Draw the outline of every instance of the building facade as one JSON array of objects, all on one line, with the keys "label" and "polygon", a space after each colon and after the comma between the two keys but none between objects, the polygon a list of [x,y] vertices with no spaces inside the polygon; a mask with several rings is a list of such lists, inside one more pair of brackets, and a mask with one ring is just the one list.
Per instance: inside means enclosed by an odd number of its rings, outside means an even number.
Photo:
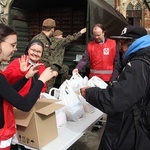
[{"label": "building facade", "polygon": [[144,0],[115,0],[115,8],[122,14],[123,14],[124,17],[127,18],[128,22],[133,25],[139,25],[145,27],[150,34],[150,11],[146,5],[143,1]]}]

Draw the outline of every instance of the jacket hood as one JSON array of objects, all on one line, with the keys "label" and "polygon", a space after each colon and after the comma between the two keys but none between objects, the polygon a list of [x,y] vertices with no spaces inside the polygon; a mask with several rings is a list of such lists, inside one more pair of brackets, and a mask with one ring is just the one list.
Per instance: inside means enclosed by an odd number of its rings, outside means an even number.
[{"label": "jacket hood", "polygon": [[[133,42],[129,47],[124,56],[124,60],[125,59],[130,55],[139,51],[140,51],[145,48],[150,46],[150,42],[149,38],[150,40],[150,35],[146,35],[142,37]],[[150,49],[149,50],[150,52]]]}]

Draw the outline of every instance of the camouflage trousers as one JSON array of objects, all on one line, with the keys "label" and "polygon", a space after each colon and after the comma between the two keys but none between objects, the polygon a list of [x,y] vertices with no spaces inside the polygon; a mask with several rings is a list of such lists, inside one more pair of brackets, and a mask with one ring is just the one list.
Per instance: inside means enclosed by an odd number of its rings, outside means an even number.
[{"label": "camouflage trousers", "polygon": [[57,80],[59,85],[60,85],[67,79],[69,79],[69,74],[68,76],[69,71],[69,67],[66,65],[64,64],[60,67],[55,65],[51,66],[51,68],[53,71],[57,71],[58,72],[58,76],[57,77],[53,77],[52,79],[47,82],[47,91],[45,91],[49,93],[49,91],[53,86],[54,88],[54,86],[56,82],[56,78]]}]

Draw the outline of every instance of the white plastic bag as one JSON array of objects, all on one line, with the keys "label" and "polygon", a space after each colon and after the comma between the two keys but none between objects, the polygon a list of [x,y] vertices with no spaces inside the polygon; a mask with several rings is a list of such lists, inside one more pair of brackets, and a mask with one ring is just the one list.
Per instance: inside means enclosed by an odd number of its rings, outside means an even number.
[{"label": "white plastic bag", "polygon": [[[57,127],[59,128],[65,125],[67,121],[66,115],[65,112],[65,108],[66,106],[63,107],[55,111],[56,115],[56,119]],[[50,89],[49,95],[48,93],[42,93],[40,94],[40,98],[46,98],[56,100],[58,100],[59,96],[59,89],[55,88],[51,88],[53,89]],[[55,102],[61,104],[63,103],[61,101],[57,101],[59,102]],[[54,95],[51,95],[52,91],[54,91]]]},{"label": "white plastic bag", "polygon": [[82,87],[83,77],[78,73],[73,73],[72,78],[71,76],[70,80],[75,80],[76,82],[81,84]]},{"label": "white plastic bag", "polygon": [[80,93],[78,96],[81,102],[86,113],[93,113],[95,111],[95,107],[93,106],[88,102],[86,100]]},{"label": "white plastic bag", "polygon": [[88,77],[86,76],[83,78],[79,73],[75,74],[77,73],[73,73],[72,78],[71,76],[70,80],[65,81],[68,82],[69,86],[73,87],[72,88],[76,94],[80,94],[80,88],[85,87],[88,85]]},{"label": "white plastic bag", "polygon": [[40,98],[44,98],[57,100],[57,98],[53,96],[48,94],[49,93],[41,93],[40,96]]},{"label": "white plastic bag", "polygon": [[83,79],[82,84],[83,82],[83,87],[87,87],[88,85],[88,77],[86,75]]},{"label": "white plastic bag", "polygon": [[102,89],[107,89],[105,88],[109,85],[100,78],[96,76],[93,76],[92,78],[88,80],[88,86],[93,87],[100,87]]},{"label": "white plastic bag", "polygon": [[74,80],[66,80],[66,84],[68,84],[73,90],[76,94],[79,94],[80,92],[80,84]]},{"label": "white plastic bag", "polygon": [[83,106],[73,89],[69,86],[67,82],[65,82],[60,86],[59,91],[60,89],[60,94],[59,98],[63,103],[63,104],[67,106],[65,110],[67,118],[67,120],[76,121],[80,120],[83,116],[84,118],[85,113],[83,107]]},{"label": "white plastic bag", "polygon": [[82,103],[78,103],[78,104],[71,107],[67,107],[66,112],[67,120],[70,121],[78,121],[82,118],[83,118],[85,113],[83,107]]},{"label": "white plastic bag", "polygon": [[71,107],[76,105],[80,102],[77,96],[71,87],[66,83],[66,84],[61,85],[60,89],[59,87],[60,93],[59,99],[62,100],[65,105]]},{"label": "white plastic bag", "polygon": [[51,88],[49,91],[49,95],[56,98],[57,99],[59,99],[60,91],[58,88]]},{"label": "white plastic bag", "polygon": [[67,120],[65,111],[66,107],[66,106],[63,107],[55,111],[56,115],[56,119],[57,127],[59,128],[66,125]]}]

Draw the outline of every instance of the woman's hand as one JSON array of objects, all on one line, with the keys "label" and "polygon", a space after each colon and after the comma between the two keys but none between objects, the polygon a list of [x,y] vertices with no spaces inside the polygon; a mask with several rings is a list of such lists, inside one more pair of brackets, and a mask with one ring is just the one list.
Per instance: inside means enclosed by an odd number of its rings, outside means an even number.
[{"label": "woman's hand", "polygon": [[34,74],[38,72],[38,67],[44,64],[41,63],[38,63],[33,66],[30,66],[30,68],[26,75],[24,76],[28,79],[34,76]]},{"label": "woman's hand", "polygon": [[52,78],[57,76],[59,74],[55,71],[51,71],[53,70],[49,67],[47,67],[42,73],[39,78],[39,80],[40,80],[44,83],[45,83]]},{"label": "woman's hand", "polygon": [[20,66],[20,70],[23,72],[25,72],[29,70],[31,66],[30,64],[29,66],[29,57],[25,55],[22,55],[19,59]]},{"label": "woman's hand", "polygon": [[53,74],[56,78],[58,76],[58,72],[57,71],[53,71]]}]

